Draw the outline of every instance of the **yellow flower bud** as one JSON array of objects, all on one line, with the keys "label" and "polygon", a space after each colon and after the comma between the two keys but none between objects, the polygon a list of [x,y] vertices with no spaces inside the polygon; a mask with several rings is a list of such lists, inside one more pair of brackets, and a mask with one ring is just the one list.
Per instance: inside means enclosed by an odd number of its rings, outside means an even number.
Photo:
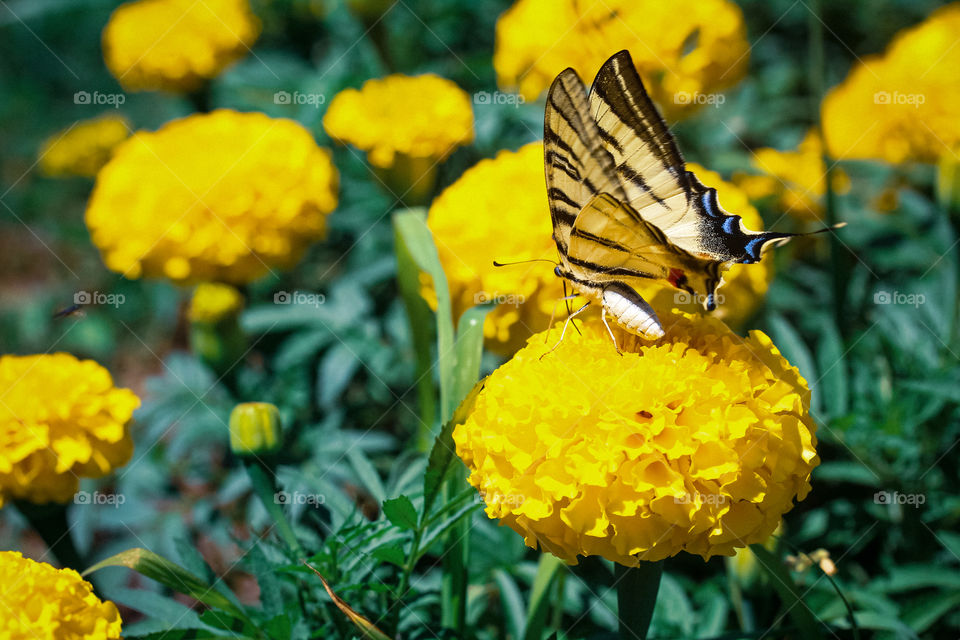
[{"label": "yellow flower bud", "polygon": [[231,449],[235,453],[240,455],[269,453],[277,449],[281,442],[281,422],[279,410],[274,404],[263,402],[239,403],[233,410],[230,417],[229,425]]}]

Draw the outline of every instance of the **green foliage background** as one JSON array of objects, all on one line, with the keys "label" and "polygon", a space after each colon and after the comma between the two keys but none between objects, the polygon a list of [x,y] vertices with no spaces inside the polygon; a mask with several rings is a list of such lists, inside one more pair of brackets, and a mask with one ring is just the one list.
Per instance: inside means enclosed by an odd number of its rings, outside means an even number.
[{"label": "green foliage background", "polygon": [[[253,349],[225,381],[189,353],[183,309],[188,293],[164,282],[126,281],[104,268],[82,222],[91,180],[44,178],[34,167],[38,148],[47,135],[103,110],[73,103],[76,90],[118,92],[101,59],[100,32],[116,2],[92,0],[0,2],[0,348],[5,354],[64,350],[99,361],[146,400],[136,417],[134,461],[111,478],[83,487],[125,495],[124,505],[71,506],[71,537],[95,561],[135,546],[174,560],[236,605],[208,608],[126,570],[107,569],[93,575],[101,594],[123,605],[126,637],[350,637],[359,633],[332,603],[319,581],[284,544],[240,461],[229,452],[226,423],[232,405],[243,400],[273,401],[285,415],[287,445],[275,463],[281,491],[323,496],[322,504],[289,504],[283,509],[311,563],[352,607],[391,634],[408,638],[453,637],[440,624],[443,533],[468,522],[471,529],[467,618],[472,638],[531,637],[536,629],[565,638],[610,638],[617,628],[611,564],[590,558],[573,568],[551,566],[511,531],[487,519],[472,491],[434,498],[423,486],[428,456],[415,445],[420,422],[414,343],[398,288],[392,196],[379,188],[359,153],[336,146],[335,161],[341,175],[340,205],[330,219],[330,233],[293,272],[250,285],[242,323]],[[765,307],[751,326],[765,330],[812,385],[823,464],[814,472],[812,493],[790,513],[777,555],[826,548],[840,570],[830,581],[815,568],[792,576],[825,637],[948,638],[960,632],[960,446],[960,342],[957,331],[958,213],[937,205],[934,167],[844,163],[854,188],[837,200],[839,218],[850,223],[841,238],[842,300],[832,304],[833,275],[821,249],[798,255],[784,252]],[[274,105],[275,90],[333,94],[389,72],[438,72],[471,93],[496,88],[492,63],[494,25],[507,0],[400,0],[382,20],[384,51],[378,51],[363,24],[338,2],[254,2],[265,29],[253,52],[213,83],[212,104],[297,119],[330,147],[320,124],[324,107]],[[749,166],[750,147],[793,147],[816,118],[818,101],[811,89],[812,0],[741,0],[752,48],[749,73],[720,108],[703,110],[675,128],[687,158],[728,174]],[[718,558],[708,561],[682,555],[667,561],[652,628],[654,638],[799,637],[767,577],[742,582]],[[924,0],[839,1],[823,6],[827,87],[840,81],[858,57],[881,51],[896,31],[921,20],[940,3]],[[444,164],[440,181],[445,186],[480,159],[540,137],[541,104],[475,106],[477,141]],[[139,128],[152,129],[194,110],[192,102],[174,95],[128,94],[121,110]],[[51,319],[80,290],[123,293],[125,305],[87,309],[85,316]],[[13,508],[0,513],[0,544],[7,549],[37,543]],[[274,291],[296,290],[323,292],[327,302],[318,308],[272,305]],[[881,214],[870,207],[883,185],[900,184],[897,210]],[[875,293],[893,291],[926,297],[919,306],[873,304]],[[880,491],[924,495],[922,506],[876,503]],[[486,354],[480,369],[488,373],[498,361]],[[408,578],[411,591],[399,601],[397,588]],[[770,207],[768,225],[781,216]]]}]

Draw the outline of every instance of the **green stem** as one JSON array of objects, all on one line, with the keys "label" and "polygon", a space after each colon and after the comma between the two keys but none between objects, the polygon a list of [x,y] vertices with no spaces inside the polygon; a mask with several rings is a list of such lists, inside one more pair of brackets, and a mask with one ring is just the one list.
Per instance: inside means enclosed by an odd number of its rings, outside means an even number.
[{"label": "green stem", "polygon": [[16,507],[40,536],[62,566],[74,569],[78,572],[84,571],[87,567],[87,563],[77,550],[70,535],[66,515],[67,505],[58,503],[36,504],[25,501],[16,501]]},{"label": "green stem", "polygon": [[624,640],[646,640],[656,601],[662,574],[663,562],[645,562],[641,561],[637,567],[627,567],[615,563],[615,582],[618,598],[619,635]]},{"label": "green stem", "polygon": [[[812,121],[820,123],[820,105],[826,91],[826,68],[824,38],[824,25],[822,21],[822,0],[811,0],[809,15],[809,53],[811,62],[809,81],[813,115]],[[847,271],[844,250],[836,234],[830,232],[830,263],[831,267],[833,308],[837,326],[841,328],[849,326],[843,310],[846,293]],[[837,225],[837,200],[833,185],[833,160],[828,151],[821,127],[820,134],[825,185],[824,210],[827,226]]]},{"label": "green stem", "polygon": [[263,462],[257,459],[252,460],[244,459],[244,465],[250,478],[253,490],[273,520],[281,536],[289,548],[298,559],[305,558],[305,554],[291,525],[288,521],[281,505],[276,499],[278,493],[272,470]]},{"label": "green stem", "polygon": [[[452,529],[445,540],[447,552],[443,561],[443,574],[441,586],[442,602],[442,623],[445,628],[453,629],[459,638],[465,637],[468,572],[470,518],[462,518]],[[467,486],[466,469],[462,464],[458,464],[443,490],[443,499],[446,503],[451,497],[458,494]]]}]

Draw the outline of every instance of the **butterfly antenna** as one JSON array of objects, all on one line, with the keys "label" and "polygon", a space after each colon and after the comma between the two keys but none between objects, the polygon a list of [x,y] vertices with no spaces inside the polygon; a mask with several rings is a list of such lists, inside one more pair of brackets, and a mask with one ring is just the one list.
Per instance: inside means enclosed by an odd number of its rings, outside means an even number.
[{"label": "butterfly antenna", "polygon": [[522,264],[541,261],[543,262],[547,262],[551,264],[558,265],[558,263],[552,260],[546,259],[529,259],[525,260],[501,263],[495,260],[493,261],[493,265],[496,267],[512,266]]}]

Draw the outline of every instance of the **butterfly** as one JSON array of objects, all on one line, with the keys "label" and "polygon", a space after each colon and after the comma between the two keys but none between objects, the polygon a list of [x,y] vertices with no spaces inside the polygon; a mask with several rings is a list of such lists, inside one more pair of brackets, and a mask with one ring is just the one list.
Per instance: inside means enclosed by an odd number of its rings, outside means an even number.
[{"label": "butterfly", "polygon": [[652,341],[664,336],[664,329],[653,308],[636,291],[635,285],[651,281],[666,282],[702,301],[706,310],[714,310],[716,290],[723,284],[723,272],[735,263],[758,263],[765,250],[800,234],[752,231],[744,227],[739,216],[729,214],[720,206],[715,189],[706,186],[687,168],[676,141],[646,91],[627,50],[611,56],[600,69],[588,94],[583,82],[571,67],[558,74],[547,94],[544,125],[544,151],[546,182],[553,232],[560,259],[555,271],[589,301],[568,319],[599,301],[604,323],[613,338],[606,316],[630,333]]}]

